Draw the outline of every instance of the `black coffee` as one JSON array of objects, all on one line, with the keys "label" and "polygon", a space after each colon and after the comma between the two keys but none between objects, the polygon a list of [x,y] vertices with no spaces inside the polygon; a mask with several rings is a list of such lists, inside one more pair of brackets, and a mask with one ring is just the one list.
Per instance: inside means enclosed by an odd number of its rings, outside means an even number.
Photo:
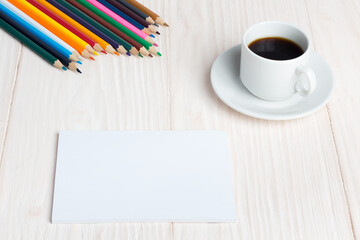
[{"label": "black coffee", "polygon": [[305,51],[297,44],[291,40],[279,37],[269,37],[265,38],[258,39],[250,43],[248,47],[252,51],[258,55],[268,59],[277,60],[287,60],[295,58],[301,56]]}]

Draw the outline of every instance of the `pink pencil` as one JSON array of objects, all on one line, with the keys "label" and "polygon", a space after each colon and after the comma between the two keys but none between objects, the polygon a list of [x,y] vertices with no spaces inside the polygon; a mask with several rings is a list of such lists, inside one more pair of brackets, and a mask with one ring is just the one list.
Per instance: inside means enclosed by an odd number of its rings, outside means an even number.
[{"label": "pink pencil", "polygon": [[126,20],[121,17],[105,6],[99,2],[95,0],[87,0],[87,1],[106,14],[118,22],[143,39],[152,44],[156,46],[158,46],[153,40],[150,36],[140,30]]}]

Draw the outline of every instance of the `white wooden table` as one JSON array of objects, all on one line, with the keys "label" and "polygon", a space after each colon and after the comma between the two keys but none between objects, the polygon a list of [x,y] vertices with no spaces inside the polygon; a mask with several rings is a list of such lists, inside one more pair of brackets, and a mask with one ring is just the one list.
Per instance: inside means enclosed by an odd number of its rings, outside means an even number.
[{"label": "white wooden table", "polygon": [[[222,239],[360,239],[360,63],[360,1],[356,0],[181,0],[143,0],[145,4],[151,7],[170,23],[170,29],[161,28],[160,47],[163,57],[140,59],[134,57],[101,55],[95,62],[85,61],[82,67],[83,75],[58,70],[50,66],[1,30],[0,41],[2,48],[0,59],[0,239],[43,239],[47,240],[114,239],[182,239],[187,240]],[[96,224],[54,225],[50,223],[58,131],[66,129],[80,130],[224,130],[230,135],[238,221],[232,224]],[[210,85],[210,68],[216,57],[228,48],[240,43],[241,36],[247,27],[262,20],[281,20],[296,24],[307,32],[312,39],[315,50],[327,60],[333,68],[337,83],[335,93],[327,106],[311,116],[291,121],[269,121],[253,119],[231,110],[216,97]]]}]

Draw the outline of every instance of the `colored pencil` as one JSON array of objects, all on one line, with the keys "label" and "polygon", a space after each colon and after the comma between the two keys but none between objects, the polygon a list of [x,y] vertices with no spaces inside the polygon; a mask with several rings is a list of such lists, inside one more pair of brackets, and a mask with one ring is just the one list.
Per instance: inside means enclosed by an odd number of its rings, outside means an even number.
[{"label": "colored pencil", "polygon": [[147,56],[149,55],[149,52],[140,44],[122,32],[114,26],[109,23],[82,5],[74,0],[65,0],[67,1],[61,0],[58,2],[63,5],[75,13],[86,21],[97,27],[99,29],[106,33],[110,36],[116,34],[112,38],[116,39],[117,36],[127,43],[122,45],[132,54],[137,56],[140,51],[140,54]]},{"label": "colored pencil", "polygon": [[151,24],[155,24],[155,22],[151,17],[140,10],[129,3],[125,0],[116,0],[120,3],[138,15],[149,23]]},{"label": "colored pencil", "polygon": [[72,53],[56,42],[48,36],[40,31],[25,20],[15,13],[8,7],[8,3],[4,1],[0,1],[0,9],[4,14],[8,16],[12,19],[17,22],[24,27],[29,34],[32,34],[41,39],[57,51],[70,60],[76,61],[80,60],[75,56]]},{"label": "colored pencil", "polygon": [[84,6],[111,24],[142,45],[150,52],[157,55],[161,56],[160,52],[157,51],[156,47],[151,44],[140,37],[136,34],[131,31],[121,24],[117,22],[117,21],[106,14],[85,0],[74,0],[76,1]]},{"label": "colored pencil", "polygon": [[129,55],[154,57],[150,53],[161,56],[157,49],[157,45],[154,41],[154,33],[161,34],[157,31],[159,26],[157,23],[168,26],[158,15],[135,0],[0,0],[0,27],[20,42],[29,48],[46,61],[57,68],[65,70],[69,69],[76,72],[82,73],[76,66],[76,62],[82,64],[79,58],[81,56],[95,60],[90,54],[99,55],[94,51],[109,52],[119,55],[118,52]]},{"label": "colored pencil", "polygon": [[124,19],[135,26],[137,28],[142,31],[148,35],[151,35],[151,33],[149,29],[145,27],[135,20],[108,2],[109,1],[103,0],[96,0],[106,7]]},{"label": "colored pencil", "polygon": [[46,61],[52,65],[60,69],[67,70],[59,60],[30,39],[28,38],[16,29],[14,28],[2,19],[0,17],[0,27],[20,42],[22,43],[45,60]]},{"label": "colored pencil", "polygon": [[35,7],[28,2],[23,0],[7,0],[14,5],[26,14],[38,22],[50,31],[66,42],[77,50],[80,54],[86,58],[90,58],[91,56],[88,52],[94,52],[91,46],[58,23],[45,14]]},{"label": "colored pencil", "polygon": [[46,35],[54,41],[70,52],[70,60],[77,61],[81,63],[77,57],[81,55],[72,47],[61,39],[31,18],[13,5],[7,1],[2,1],[3,4],[10,10],[30,24],[34,27],[41,32]]},{"label": "colored pencil", "polygon": [[54,1],[37,0],[61,17],[64,20],[82,32],[89,37],[95,42],[96,42],[97,48],[101,48],[106,50],[106,51],[110,53],[115,53],[117,56],[118,54],[114,52],[116,51],[108,41],[110,38],[106,39],[104,39],[100,36],[86,27],[84,24],[78,21],[77,20],[78,17],[66,8],[65,8],[60,4],[58,2]]},{"label": "colored pencil", "polygon": [[98,27],[93,25],[93,22],[88,19],[84,19],[84,18],[80,13],[76,11],[74,13],[74,9],[69,9],[69,4],[66,4],[66,2],[62,0],[55,1],[51,0],[47,0],[47,3],[48,2],[54,6],[86,28],[107,42],[106,46],[105,47],[103,42],[100,42],[100,45],[107,51],[113,53],[115,52],[115,48],[119,53],[126,54],[127,52],[123,45],[123,42],[119,42],[118,40],[113,38],[99,29]]},{"label": "colored pencil", "polygon": [[126,1],[141,11],[148,15],[157,23],[161,25],[168,26],[169,26],[159,15],[154,12],[137,1],[135,0],[124,0]]},{"label": "colored pencil", "polygon": [[[37,0],[38,1],[32,0],[27,0],[27,1],[50,17],[70,31],[79,37],[86,42],[91,46],[97,51],[101,51],[103,50],[100,45],[77,28],[73,25],[61,18],[59,13],[55,12],[56,8],[52,8],[53,6],[45,1],[41,2],[43,1]],[[58,12],[62,13],[59,9]]]},{"label": "colored pencil", "polygon": [[123,26],[140,37],[148,42],[157,46],[151,37],[137,28],[133,25],[124,19],[99,2],[95,0],[86,0],[94,6],[96,7],[104,13],[108,15],[110,17],[115,20]]},{"label": "colored pencil", "polygon": [[115,0],[103,0],[99,1],[102,2],[106,1],[115,7],[128,16],[135,21],[139,23],[144,27],[148,29],[149,29],[150,32],[160,34],[156,26],[147,22],[147,21],[135,13],[119,2]]},{"label": "colored pencil", "polygon": [[45,42],[40,38],[28,31],[25,27],[14,19],[9,15],[3,11],[3,4],[2,6],[0,2],[0,18],[7,22],[11,26],[16,29],[34,42],[39,45],[48,52],[54,56],[65,66],[74,71],[78,70],[80,72],[77,68],[74,62],[72,62],[67,58],[56,50],[51,46]]}]

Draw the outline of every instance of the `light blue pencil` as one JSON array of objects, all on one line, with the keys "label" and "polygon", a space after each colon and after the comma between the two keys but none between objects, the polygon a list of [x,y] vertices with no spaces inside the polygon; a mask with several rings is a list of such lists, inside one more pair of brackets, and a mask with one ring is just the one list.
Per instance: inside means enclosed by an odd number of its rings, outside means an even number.
[{"label": "light blue pencil", "polygon": [[2,3],[4,1],[0,1],[0,9],[7,15],[22,26],[28,31],[36,36],[49,45],[66,58],[72,61],[79,61],[79,59],[71,52],[65,48],[48,36],[40,31],[35,27],[26,21]]}]

